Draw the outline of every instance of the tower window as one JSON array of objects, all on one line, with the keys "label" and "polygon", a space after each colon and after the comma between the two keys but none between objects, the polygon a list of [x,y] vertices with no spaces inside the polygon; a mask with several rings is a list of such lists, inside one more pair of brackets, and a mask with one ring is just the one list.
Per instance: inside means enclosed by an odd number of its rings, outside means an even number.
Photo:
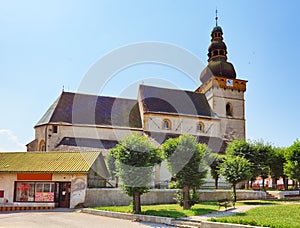
[{"label": "tower window", "polygon": [[197,127],[197,131],[200,132],[204,132],[204,123],[202,122],[198,122]]},{"label": "tower window", "polygon": [[163,122],[163,129],[171,129],[171,121],[168,119],[164,119]]},{"label": "tower window", "polygon": [[58,131],[58,126],[57,125],[53,125],[53,133],[57,133]]},{"label": "tower window", "polygon": [[224,50],[220,50],[220,55],[224,55]]},{"label": "tower window", "polygon": [[219,55],[218,54],[218,50],[214,50],[213,52],[213,56]]},{"label": "tower window", "polygon": [[227,103],[226,106],[226,116],[232,116],[232,113],[233,111],[232,108],[233,110],[232,105],[229,103]]}]

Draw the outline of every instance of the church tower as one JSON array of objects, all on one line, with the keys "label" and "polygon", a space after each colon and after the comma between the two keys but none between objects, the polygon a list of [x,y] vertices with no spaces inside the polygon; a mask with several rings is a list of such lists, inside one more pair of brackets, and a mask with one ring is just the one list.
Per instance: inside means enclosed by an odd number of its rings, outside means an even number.
[{"label": "church tower", "polygon": [[245,139],[245,105],[244,94],[246,90],[246,85],[247,81],[239,79],[237,79],[236,73],[233,65],[227,61],[227,47],[223,40],[223,30],[218,24],[218,18],[216,15],[216,24],[211,33],[211,43],[208,49],[208,64],[205,69],[201,72],[200,77],[202,84],[195,92],[197,92],[205,94],[213,112],[221,119],[221,133],[224,140],[229,142],[235,139]]}]

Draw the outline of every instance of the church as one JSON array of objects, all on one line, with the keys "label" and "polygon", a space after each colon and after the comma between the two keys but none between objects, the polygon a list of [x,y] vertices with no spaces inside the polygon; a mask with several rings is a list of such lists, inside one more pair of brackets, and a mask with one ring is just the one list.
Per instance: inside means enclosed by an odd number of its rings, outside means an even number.
[{"label": "church", "polygon": [[134,133],[151,137],[159,144],[172,137],[177,137],[183,133],[187,133],[195,136],[198,142],[207,144],[212,151],[218,153],[224,153],[228,143],[234,139],[245,139],[245,103],[244,96],[247,81],[238,78],[233,65],[227,59],[227,47],[223,39],[223,29],[218,25],[216,17],[216,24],[211,33],[211,43],[208,49],[208,64],[200,74],[201,85],[193,91],[188,91],[143,85],[139,86],[137,99],[130,99],[82,94],[63,91],[34,127],[35,131],[35,139],[27,144],[27,151],[100,151],[105,155],[109,149],[113,147],[127,135]]}]

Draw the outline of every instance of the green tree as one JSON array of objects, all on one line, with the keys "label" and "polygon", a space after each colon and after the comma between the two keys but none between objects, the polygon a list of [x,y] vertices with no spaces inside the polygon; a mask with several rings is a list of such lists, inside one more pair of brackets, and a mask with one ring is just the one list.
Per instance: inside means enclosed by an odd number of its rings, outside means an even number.
[{"label": "green tree", "polygon": [[112,151],[116,160],[116,174],[122,181],[122,187],[128,195],[133,197],[133,213],[141,213],[141,207],[140,196],[149,190],[151,181],[153,176],[154,166],[162,161],[161,151],[153,144],[147,136],[140,136],[137,134],[133,134],[126,137],[119,143],[116,146]]},{"label": "green tree", "polygon": [[[214,178],[215,184],[215,189],[218,189],[218,181],[220,176],[219,169],[220,171],[220,167],[223,162],[225,158],[224,155],[220,155],[212,153],[210,160],[211,162],[209,163],[210,169],[210,173],[213,178]],[[212,159],[214,160],[211,160]]]},{"label": "green tree", "polygon": [[[167,165],[171,173],[177,182],[177,186],[183,190],[183,208],[188,209],[192,206],[193,200],[196,196],[195,189],[199,187],[203,184],[206,175],[206,171],[203,167],[205,166],[203,157],[208,147],[204,144],[198,144],[194,137],[190,135],[184,134],[177,138],[173,138],[169,139],[162,145],[162,149],[164,156],[167,160]],[[190,192],[191,188],[193,191],[192,197],[190,196]]]},{"label": "green tree", "polygon": [[227,156],[224,161],[221,165],[219,171],[222,176],[224,176],[227,181],[232,184],[233,190],[234,203],[235,201],[236,203],[236,184],[242,181],[247,180],[250,176],[251,178],[251,163],[246,159],[242,157],[236,156]]},{"label": "green tree", "polygon": [[289,147],[288,147],[285,154],[286,162],[284,166],[284,173],[292,180],[300,182],[300,142],[298,139]]},{"label": "green tree", "polygon": [[277,180],[282,176],[285,188],[286,190],[287,188],[287,177],[284,172],[284,164],[286,163],[285,154],[285,148],[273,148],[273,152],[270,157],[270,174],[272,178],[272,183],[274,183],[272,187],[275,189],[277,188]]},{"label": "green tree", "polygon": [[270,173],[270,169],[271,159],[274,153],[273,147],[269,144],[267,142],[267,144],[262,141],[253,141],[252,144],[255,151],[256,156],[256,160],[254,164],[254,167],[256,171],[255,174],[256,174],[261,177],[263,181],[262,186],[263,184],[263,189],[265,189],[265,179],[269,177]]},{"label": "green tree", "polygon": [[258,165],[258,160],[256,156],[256,151],[253,145],[254,144],[249,143],[244,140],[234,140],[227,146],[226,151],[226,155],[233,156],[237,156],[242,157],[246,159],[252,164],[251,173],[252,174],[249,178],[251,181],[251,186],[249,187],[252,187],[253,179],[254,181],[258,175],[259,177],[259,171],[257,167]]},{"label": "green tree", "polygon": [[118,177],[116,175],[117,170],[116,167],[116,148],[112,148],[106,156],[105,158],[109,173],[112,179],[115,179],[116,181],[115,187],[118,187]]}]

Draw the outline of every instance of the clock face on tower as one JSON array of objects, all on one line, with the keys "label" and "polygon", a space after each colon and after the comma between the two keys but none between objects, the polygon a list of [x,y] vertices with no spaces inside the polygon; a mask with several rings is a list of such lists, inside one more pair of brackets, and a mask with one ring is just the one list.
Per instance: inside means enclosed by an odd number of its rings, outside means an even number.
[{"label": "clock face on tower", "polygon": [[228,86],[232,87],[233,85],[233,80],[231,79],[226,79],[226,86]]}]

